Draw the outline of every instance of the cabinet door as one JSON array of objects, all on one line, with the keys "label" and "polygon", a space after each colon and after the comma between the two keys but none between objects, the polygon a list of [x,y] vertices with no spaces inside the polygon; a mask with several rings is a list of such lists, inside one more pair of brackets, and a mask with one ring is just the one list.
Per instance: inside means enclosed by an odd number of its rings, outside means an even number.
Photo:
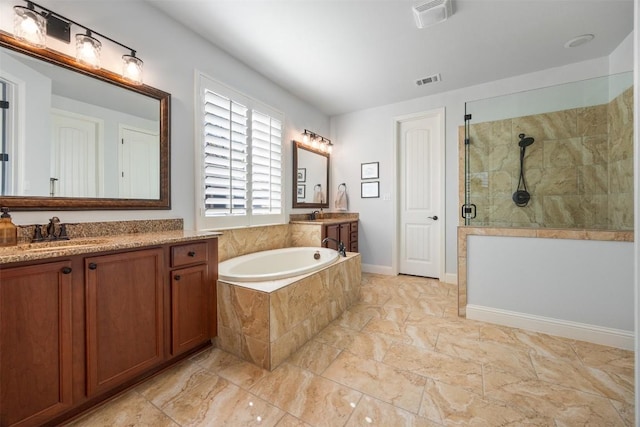
[{"label": "cabinet door", "polygon": [[38,425],[69,408],[72,400],[71,309],[71,262],[62,261],[31,266],[0,269],[0,425]]},{"label": "cabinet door", "polygon": [[85,272],[87,291],[87,384],[89,397],[104,391],[135,377],[163,361],[163,285],[163,253],[161,249],[149,249],[118,254],[98,256],[85,259]]},{"label": "cabinet door", "polygon": [[194,267],[176,270],[171,273],[172,342],[171,347],[172,355],[176,355],[193,348],[201,344],[210,338],[209,325],[210,284],[208,282],[207,265],[202,265]]},{"label": "cabinet door", "polygon": [[340,224],[340,236],[339,240],[342,241],[345,246],[345,247],[348,251],[350,248],[351,235],[351,231],[350,224],[348,223],[342,223],[344,224]]},{"label": "cabinet door", "polygon": [[[329,225],[325,225],[324,237],[333,238],[331,239],[340,240],[340,224],[331,224]],[[327,241],[324,246],[330,248],[337,250],[339,245],[333,241]]]}]

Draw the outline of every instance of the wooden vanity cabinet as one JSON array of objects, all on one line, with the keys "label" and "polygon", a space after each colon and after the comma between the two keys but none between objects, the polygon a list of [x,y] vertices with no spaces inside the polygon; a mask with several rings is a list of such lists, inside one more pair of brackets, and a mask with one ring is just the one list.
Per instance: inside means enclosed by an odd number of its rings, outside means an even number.
[{"label": "wooden vanity cabinet", "polygon": [[[327,224],[323,226],[322,235],[322,239],[329,237],[343,242],[347,251],[358,252],[358,221],[350,221],[348,222]],[[324,246],[337,250],[338,248],[338,244],[332,241],[327,241]]]},{"label": "wooden vanity cabinet", "polygon": [[91,257],[85,258],[86,302],[87,392],[89,397],[102,393],[135,377],[164,361],[163,332],[163,250],[158,248]]},{"label": "wooden vanity cabinet", "polygon": [[0,427],[57,425],[174,363],[197,349],[206,347],[217,333],[216,318],[217,238],[131,249],[4,265],[0,264]]},{"label": "wooden vanity cabinet", "polygon": [[26,266],[0,269],[0,426],[21,425],[38,425],[68,410],[72,404],[72,279],[72,266],[69,260]]}]

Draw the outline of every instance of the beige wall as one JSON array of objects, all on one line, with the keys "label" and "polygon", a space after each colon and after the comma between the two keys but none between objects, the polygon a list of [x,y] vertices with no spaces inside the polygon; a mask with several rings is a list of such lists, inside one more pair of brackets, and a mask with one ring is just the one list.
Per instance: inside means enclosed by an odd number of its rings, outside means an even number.
[{"label": "beige wall", "polygon": [[[471,200],[477,207],[477,218],[471,221],[471,225],[509,227],[543,227],[633,230],[633,87],[629,89],[607,104],[470,125],[469,167],[470,171]],[[525,160],[525,176],[531,200],[526,207],[517,207],[511,199],[518,184],[519,172],[519,137],[521,133],[535,138],[535,143],[527,148]]]}]

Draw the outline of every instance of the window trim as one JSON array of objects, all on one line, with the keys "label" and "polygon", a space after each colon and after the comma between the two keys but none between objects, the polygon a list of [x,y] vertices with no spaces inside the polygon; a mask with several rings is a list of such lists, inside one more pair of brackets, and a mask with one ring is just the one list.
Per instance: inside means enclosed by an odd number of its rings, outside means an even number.
[{"label": "window trim", "polygon": [[[195,166],[194,170],[195,186],[195,222],[197,230],[210,230],[280,224],[286,224],[285,204],[286,200],[285,189],[287,184],[286,179],[286,166],[284,153],[286,145],[284,139],[285,116],[282,112],[231,87],[201,72],[196,69],[195,88],[195,126],[194,149]],[[205,211],[203,202],[204,192],[204,170],[203,166],[204,146],[202,138],[204,133],[204,122],[202,118],[204,114],[204,89],[208,89],[243,104],[248,108],[247,137],[248,154],[247,161],[247,214],[209,217],[205,216]],[[282,127],[281,144],[281,201],[279,214],[252,214],[252,173],[251,162],[252,132],[252,110],[256,110],[280,121]]]}]

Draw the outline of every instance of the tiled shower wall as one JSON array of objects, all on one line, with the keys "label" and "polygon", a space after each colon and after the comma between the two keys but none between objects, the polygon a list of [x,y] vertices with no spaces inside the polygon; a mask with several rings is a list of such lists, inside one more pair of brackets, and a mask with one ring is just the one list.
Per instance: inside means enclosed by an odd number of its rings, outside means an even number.
[{"label": "tiled shower wall", "polygon": [[[633,229],[633,88],[629,88],[607,104],[470,125],[469,163],[471,196],[469,201],[477,206],[477,217],[469,224],[477,226],[575,228],[629,230]],[[517,207],[511,198],[518,185],[519,173],[519,136],[521,132],[536,139],[532,146],[527,147],[524,167],[527,188],[532,198],[526,207]]]}]

